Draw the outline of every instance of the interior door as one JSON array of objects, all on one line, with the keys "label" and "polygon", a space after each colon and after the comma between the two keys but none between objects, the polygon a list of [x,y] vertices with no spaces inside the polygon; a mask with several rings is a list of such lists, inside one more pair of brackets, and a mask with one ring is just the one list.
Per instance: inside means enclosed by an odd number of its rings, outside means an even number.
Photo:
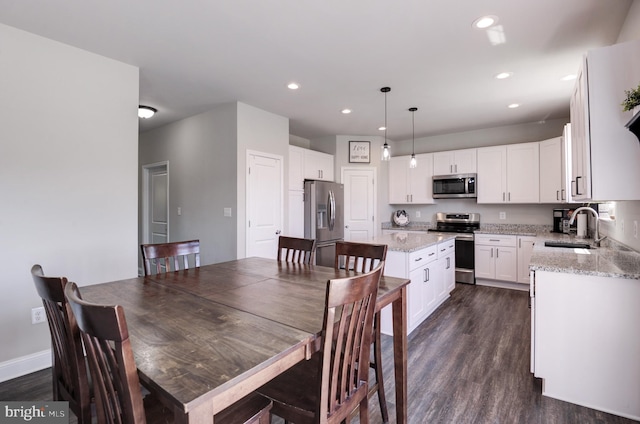
[{"label": "interior door", "polygon": [[283,192],[282,157],[261,153],[253,152],[248,154],[247,203],[247,217],[248,221],[247,236],[247,257],[256,256],[270,258],[275,258],[277,254],[278,239],[283,226]]},{"label": "interior door", "polygon": [[345,240],[350,241],[360,241],[370,239],[376,235],[375,230],[375,207],[376,203],[375,194],[376,176],[374,168],[343,168],[342,175],[342,179],[344,186],[345,197],[344,212],[344,224],[345,228],[344,235]]}]

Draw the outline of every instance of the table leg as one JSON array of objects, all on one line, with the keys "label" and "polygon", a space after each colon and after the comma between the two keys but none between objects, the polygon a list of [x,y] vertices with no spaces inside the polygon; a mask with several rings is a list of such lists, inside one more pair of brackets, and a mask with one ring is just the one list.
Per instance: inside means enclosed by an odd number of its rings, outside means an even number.
[{"label": "table leg", "polygon": [[407,306],[406,297],[407,289],[405,285],[401,290],[401,294],[399,298],[392,303],[393,331],[394,366],[396,389],[396,414],[397,424],[407,424],[407,330]]},{"label": "table leg", "polygon": [[178,409],[174,411],[175,420],[174,424],[203,423],[214,424],[214,417],[213,408],[211,402],[207,404],[203,404],[199,407],[188,414],[184,414],[183,411]]}]

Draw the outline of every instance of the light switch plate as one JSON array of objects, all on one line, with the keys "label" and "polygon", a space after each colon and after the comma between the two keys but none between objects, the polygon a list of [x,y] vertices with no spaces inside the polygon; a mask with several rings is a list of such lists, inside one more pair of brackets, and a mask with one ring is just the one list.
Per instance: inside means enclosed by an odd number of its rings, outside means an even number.
[{"label": "light switch plate", "polygon": [[501,220],[505,220],[506,218],[506,212],[500,212],[499,215],[499,219]]},{"label": "light switch plate", "polygon": [[224,217],[231,217],[232,215],[232,209],[227,207],[225,207],[224,210]]}]

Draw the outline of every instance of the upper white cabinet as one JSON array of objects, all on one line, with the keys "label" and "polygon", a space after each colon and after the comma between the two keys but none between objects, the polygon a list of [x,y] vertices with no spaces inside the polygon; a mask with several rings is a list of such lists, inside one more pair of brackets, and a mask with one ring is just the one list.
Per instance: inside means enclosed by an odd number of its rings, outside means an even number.
[{"label": "upper white cabinet", "polygon": [[592,200],[596,201],[617,200],[640,200],[640,165],[640,150],[637,137],[624,126],[631,117],[631,112],[623,112],[620,104],[625,96],[624,91],[636,87],[640,78],[640,39],[628,42],[591,50],[584,57],[570,103],[572,168],[571,189],[574,200]]},{"label": "upper white cabinet", "polygon": [[410,156],[396,156],[392,157],[389,163],[389,179],[388,183],[389,191],[389,204],[425,204],[434,203],[432,194],[433,160],[433,154],[429,153],[427,154],[416,154],[417,164],[416,168],[409,168]]},{"label": "upper white cabinet", "polygon": [[323,180],[330,181],[334,181],[334,159],[333,155],[306,149],[303,149],[304,153],[304,175],[305,179]]},{"label": "upper white cabinet", "polygon": [[476,155],[477,149],[473,149],[467,149],[450,151],[438,152],[433,154],[434,170],[433,175],[443,175],[477,173],[476,160]]},{"label": "upper white cabinet", "polygon": [[564,203],[566,200],[566,193],[563,184],[563,161],[564,157],[563,150],[563,137],[559,137],[546,140],[540,142],[539,151],[540,156],[539,160],[540,198],[540,203]]},{"label": "upper white cabinet", "polygon": [[539,203],[539,142],[533,142],[481,148],[477,148],[477,167],[478,203]]}]

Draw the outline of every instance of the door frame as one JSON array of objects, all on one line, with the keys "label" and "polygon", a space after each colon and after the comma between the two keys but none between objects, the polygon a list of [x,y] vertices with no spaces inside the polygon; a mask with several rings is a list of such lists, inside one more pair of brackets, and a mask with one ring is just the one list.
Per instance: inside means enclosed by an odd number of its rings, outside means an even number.
[{"label": "door frame", "polygon": [[142,189],[141,222],[142,230],[140,235],[141,237],[140,244],[147,243],[150,241],[149,228],[149,212],[150,208],[149,199],[150,193],[149,186],[151,173],[155,168],[166,167],[167,179],[167,240],[170,240],[170,188],[170,182],[169,161],[162,161],[142,166]]},{"label": "door frame", "polygon": [[284,171],[284,156],[282,155],[247,149],[245,159],[246,168],[245,169],[245,220],[244,224],[245,232],[245,240],[244,257],[248,257],[248,253],[251,237],[251,230],[249,226],[249,222],[251,217],[249,210],[251,191],[249,172],[250,166],[250,156],[261,156],[280,161],[280,180],[279,184],[280,196],[280,221],[279,225],[281,233],[284,226]]},{"label": "door frame", "polygon": [[[358,166],[360,167],[350,166],[342,166],[341,169],[340,177],[342,185],[346,182],[344,177],[345,171],[363,171],[372,172],[373,176],[373,183],[374,187],[373,191],[372,208],[374,214],[373,217],[374,218],[372,223],[374,235],[377,236],[380,234],[380,228],[378,228],[377,224],[379,221],[379,213],[377,201],[378,195],[378,179],[377,172],[378,172],[376,167],[366,167]],[[344,194],[344,204],[346,205],[348,200],[347,197],[349,195],[349,191],[345,187]],[[342,225],[346,225],[346,221]]]}]

